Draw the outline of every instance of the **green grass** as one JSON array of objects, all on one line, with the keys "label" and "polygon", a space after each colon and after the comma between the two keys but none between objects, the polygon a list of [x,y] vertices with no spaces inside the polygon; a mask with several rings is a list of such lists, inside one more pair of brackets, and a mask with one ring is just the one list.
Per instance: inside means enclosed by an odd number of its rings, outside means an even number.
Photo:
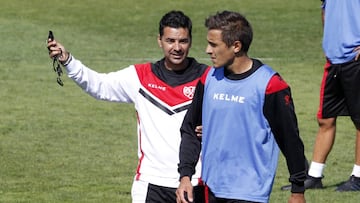
[{"label": "green grass", "polygon": [[[47,202],[130,202],[130,189],[137,162],[136,152],[137,148],[135,110],[131,104],[117,104],[98,101],[85,94],[68,78],[63,77],[65,87],[57,86],[45,45],[48,30],[53,30],[56,38],[75,56],[94,69],[100,72],[108,72],[136,63],[157,59],[163,56],[156,42],[156,38],[159,20],[164,13],[173,9],[181,9],[192,18],[194,26],[193,35],[193,45],[190,55],[206,63],[210,63],[204,51],[206,45],[204,20],[208,15],[224,9],[236,10],[245,14],[253,25],[255,36],[250,52],[251,57],[260,58],[279,72],[291,86],[296,107],[300,130],[304,142],[307,158],[311,157],[317,126],[315,116],[318,104],[318,94],[324,60],[321,48],[321,27],[319,1],[271,0],[264,1],[240,0],[165,1],[157,0],[148,1],[112,0],[101,1],[93,0],[76,1],[14,0],[2,0],[0,10],[0,180],[0,202]],[[337,184],[347,179],[352,169],[354,157],[354,128],[348,118],[339,118],[337,139],[334,147],[328,159],[324,182],[326,189],[306,191],[307,202],[359,202],[360,193],[334,193]],[[288,174],[284,160],[281,155],[277,174],[270,203],[286,202],[290,193],[279,190],[280,186],[288,183]]]}]

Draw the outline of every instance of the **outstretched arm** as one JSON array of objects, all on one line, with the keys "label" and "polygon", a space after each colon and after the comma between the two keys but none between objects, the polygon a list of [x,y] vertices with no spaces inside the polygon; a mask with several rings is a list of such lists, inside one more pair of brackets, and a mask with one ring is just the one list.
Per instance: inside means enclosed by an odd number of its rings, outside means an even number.
[{"label": "outstretched arm", "polygon": [[56,58],[66,69],[67,75],[72,79],[86,92],[90,95],[97,99],[116,102],[123,102],[130,103],[134,101],[135,95],[137,93],[140,83],[136,72],[134,66],[130,66],[126,68],[114,72],[106,73],[99,73],[91,69],[86,66],[80,61],[75,59],[65,48],[62,44],[58,42],[54,39],[49,38],[47,41],[47,47],[49,51],[49,58]]}]

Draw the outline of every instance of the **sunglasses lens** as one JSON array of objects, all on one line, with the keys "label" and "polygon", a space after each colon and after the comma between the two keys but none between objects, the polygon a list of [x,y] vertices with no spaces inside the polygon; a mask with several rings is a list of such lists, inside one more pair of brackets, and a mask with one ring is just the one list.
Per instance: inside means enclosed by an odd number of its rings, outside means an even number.
[{"label": "sunglasses lens", "polygon": [[60,77],[57,77],[57,83],[61,86],[63,86],[64,85]]}]

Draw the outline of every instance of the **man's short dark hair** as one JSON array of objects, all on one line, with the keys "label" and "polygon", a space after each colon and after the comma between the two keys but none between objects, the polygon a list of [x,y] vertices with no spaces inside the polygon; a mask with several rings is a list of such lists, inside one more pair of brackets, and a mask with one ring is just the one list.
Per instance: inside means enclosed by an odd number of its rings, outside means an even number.
[{"label": "man's short dark hair", "polygon": [[165,27],[178,28],[184,28],[188,30],[190,38],[191,40],[192,34],[192,23],[191,19],[187,16],[181,11],[177,11],[173,10],[165,14],[162,18],[159,23],[159,31],[160,37],[163,36]]},{"label": "man's short dark hair", "polygon": [[205,26],[209,29],[207,30],[213,29],[222,30],[222,39],[227,46],[231,46],[235,41],[239,41],[242,43],[242,47],[241,52],[246,53],[248,52],[253,36],[253,32],[250,24],[246,18],[241,14],[236,12],[228,11],[221,11],[223,12],[218,12],[214,15],[208,17],[205,21]]}]

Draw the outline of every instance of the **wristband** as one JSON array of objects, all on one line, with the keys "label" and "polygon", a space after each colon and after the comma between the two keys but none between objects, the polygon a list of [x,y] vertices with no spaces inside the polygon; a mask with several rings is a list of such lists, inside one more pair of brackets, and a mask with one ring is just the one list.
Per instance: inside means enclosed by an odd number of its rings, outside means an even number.
[{"label": "wristband", "polygon": [[61,63],[63,66],[67,66],[72,60],[73,57],[72,57],[71,53],[68,52],[68,57],[66,61],[65,62],[61,62]]}]

